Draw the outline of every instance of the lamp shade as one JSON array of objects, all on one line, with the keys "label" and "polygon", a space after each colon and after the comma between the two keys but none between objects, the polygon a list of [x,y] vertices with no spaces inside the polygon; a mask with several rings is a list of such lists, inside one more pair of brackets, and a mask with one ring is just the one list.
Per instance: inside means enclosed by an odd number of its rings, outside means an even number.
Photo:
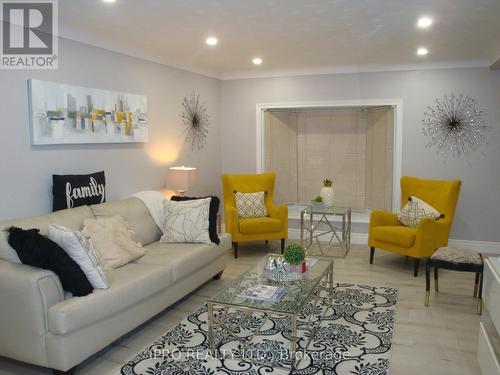
[{"label": "lamp shade", "polygon": [[167,188],[172,190],[176,190],[182,193],[189,190],[190,187],[193,187],[196,181],[196,168],[190,167],[181,166],[179,167],[170,167],[167,174]]}]

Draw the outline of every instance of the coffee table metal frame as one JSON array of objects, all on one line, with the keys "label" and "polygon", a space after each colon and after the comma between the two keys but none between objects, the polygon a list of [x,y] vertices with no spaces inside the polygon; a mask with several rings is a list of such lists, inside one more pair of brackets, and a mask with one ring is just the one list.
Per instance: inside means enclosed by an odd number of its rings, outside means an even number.
[{"label": "coffee table metal frame", "polygon": [[[315,240],[321,252],[321,256],[329,256],[322,248],[319,238],[326,235],[332,235],[327,246],[333,246],[337,245],[344,250],[343,257],[347,255],[350,249],[351,239],[351,208],[338,206],[328,207],[313,204],[306,207],[301,211],[300,218],[300,238],[301,244],[306,251],[306,254],[310,254],[313,242]],[[338,229],[328,218],[328,216],[340,216],[342,219],[342,226]],[[329,230],[323,231],[319,231],[321,223],[325,223]],[[316,223],[314,223],[314,216],[320,216]],[[306,216],[309,217],[308,225],[306,225]],[[332,241],[336,238],[337,242]]]},{"label": "coffee table metal frame", "polygon": [[[214,299],[222,292],[207,301],[208,311],[208,347],[211,352],[219,351],[219,348],[215,348],[215,335],[218,328],[222,329],[226,334],[222,341],[229,335],[239,341],[245,347],[261,329],[266,320],[262,318],[262,322],[254,333],[247,337],[240,337],[227,326],[226,322],[228,315],[229,309],[240,311],[244,313],[244,319],[239,325],[243,325],[245,321],[249,319],[254,312],[283,316],[289,319],[290,323],[291,336],[289,353],[291,368],[296,368],[305,354],[317,330],[320,326],[327,309],[324,310],[317,324],[313,329],[306,346],[304,347],[302,356],[297,357],[297,318],[304,305],[310,301],[312,296],[314,306],[309,315],[305,329],[310,329],[312,317],[320,299],[320,288],[323,284],[328,290],[330,305],[332,301],[333,285],[333,259],[324,257],[313,257],[326,260],[330,263],[319,276],[312,283],[301,305],[294,310],[289,312],[276,310],[271,308],[263,308],[258,306],[259,300],[246,300],[251,302],[245,305],[234,303],[225,303]],[[281,366],[271,361],[257,360],[250,358],[243,358],[246,360],[257,364],[266,365],[288,369],[287,367]],[[239,286],[244,279],[256,271],[254,266],[242,275],[235,283]],[[222,313],[218,318],[214,314],[216,307],[221,307]],[[279,283],[286,288],[288,284],[301,282],[301,279],[296,281],[286,282]],[[235,290],[234,296],[241,291],[238,286]],[[264,283],[267,280],[261,275]],[[276,254],[268,254],[267,257]],[[232,284],[223,290],[223,291],[229,288]]]}]

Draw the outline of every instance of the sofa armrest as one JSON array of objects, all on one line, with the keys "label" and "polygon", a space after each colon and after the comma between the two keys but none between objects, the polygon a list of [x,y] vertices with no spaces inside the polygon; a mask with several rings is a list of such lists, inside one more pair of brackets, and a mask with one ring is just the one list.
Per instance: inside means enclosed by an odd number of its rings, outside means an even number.
[{"label": "sofa armrest", "polygon": [[370,216],[370,228],[372,227],[383,226],[397,226],[401,225],[397,217],[397,214],[395,213],[379,210],[373,210]]},{"label": "sofa armrest", "polygon": [[1,302],[0,313],[0,355],[43,366],[47,366],[47,359],[45,347],[45,336],[48,331],[48,312],[50,307],[64,299],[62,287],[59,279],[53,272],[21,264],[11,263],[0,259],[0,298]]}]

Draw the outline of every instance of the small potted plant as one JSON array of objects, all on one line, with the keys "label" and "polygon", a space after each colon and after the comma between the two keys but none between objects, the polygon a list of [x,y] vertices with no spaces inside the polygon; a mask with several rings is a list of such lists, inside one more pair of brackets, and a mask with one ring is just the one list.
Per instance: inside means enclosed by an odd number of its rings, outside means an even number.
[{"label": "small potted plant", "polygon": [[304,249],[301,245],[294,243],[290,243],[292,244],[287,245],[284,252],[284,258],[287,263],[291,265],[291,272],[297,272],[297,266],[303,264],[305,257],[305,253]]},{"label": "small potted plant", "polygon": [[311,200],[311,201],[313,205],[319,205],[321,204],[323,200],[321,196],[318,196]]}]

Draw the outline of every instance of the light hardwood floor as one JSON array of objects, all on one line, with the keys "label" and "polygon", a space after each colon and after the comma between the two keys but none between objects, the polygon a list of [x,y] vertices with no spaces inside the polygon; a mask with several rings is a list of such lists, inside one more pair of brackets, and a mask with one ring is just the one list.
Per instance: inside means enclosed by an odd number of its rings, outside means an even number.
[{"label": "light hardwood floor", "polygon": [[[430,307],[423,306],[425,283],[424,266],[421,265],[419,278],[413,278],[413,262],[401,256],[380,250],[376,251],[373,266],[368,263],[368,247],[354,245],[345,259],[335,259],[334,270],[335,280],[339,282],[351,282],[394,287],[399,290],[395,330],[393,341],[391,364],[391,375],[439,375],[443,374],[470,375],[480,374],[476,356],[478,329],[480,317],[475,313],[475,305],[473,297],[474,274],[464,273],[442,270],[440,274],[440,293],[431,292]],[[77,368],[76,374],[88,374],[103,375],[109,373],[118,373],[120,366],[148,345],[204,302],[212,295],[247,269],[266,253],[277,251],[279,243],[270,243],[268,250],[264,244],[246,244],[240,246],[240,258],[231,260],[221,279],[216,281],[211,280],[180,301],[105,349],[91,357]],[[0,357],[0,374],[30,374],[51,373],[47,369],[31,366]]]}]

